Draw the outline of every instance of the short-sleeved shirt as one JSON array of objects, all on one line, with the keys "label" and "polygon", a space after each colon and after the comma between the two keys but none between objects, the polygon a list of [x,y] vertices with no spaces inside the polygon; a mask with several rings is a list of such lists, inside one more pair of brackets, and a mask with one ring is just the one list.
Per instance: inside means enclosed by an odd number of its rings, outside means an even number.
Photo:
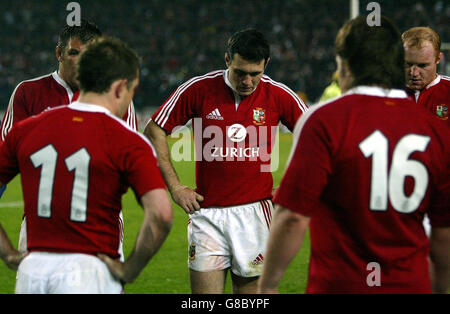
[{"label": "short-sleeved shirt", "polygon": [[[3,118],[0,129],[1,133],[0,142],[3,141],[6,135],[11,129],[14,124],[24,119],[42,112],[50,108],[69,104],[78,99],[79,91],[73,92],[66,82],[59,77],[56,71],[49,74],[19,83],[13,92],[10,99],[7,110]],[[133,103],[132,101],[123,119],[134,130],[138,130],[137,119]]]},{"label": "short-sleeved shirt", "polygon": [[176,127],[185,125],[192,118],[196,156],[196,176],[197,192],[205,198],[201,205],[203,207],[224,207],[250,203],[265,199],[271,198],[273,182],[270,166],[271,153],[279,121],[292,130],[301,114],[307,110],[306,104],[288,87],[263,75],[260,82],[251,95],[241,98],[234,90],[228,79],[228,70],[219,70],[192,79],[181,85],[165,102],[152,117],[153,121],[167,132],[172,133]]},{"label": "short-sleeved shirt", "polygon": [[[428,213],[433,227],[450,227],[450,160],[449,129],[424,108],[408,99],[403,90],[385,90],[376,87],[358,86],[337,99],[312,108],[298,123],[295,130],[296,138],[291,160],[275,197],[274,202],[310,218],[311,251],[309,276],[307,289],[309,293],[430,292],[430,284],[427,259],[429,250],[427,237],[422,224],[424,214]],[[378,263],[381,271],[381,286],[370,286],[366,281],[372,267],[370,263]]]},{"label": "short-sleeved shirt", "polygon": [[443,121],[447,126],[450,126],[450,114],[449,110],[450,104],[450,77],[442,75],[437,75],[437,77],[421,91],[417,91],[407,90],[409,96],[413,100],[420,105],[424,106],[428,110],[434,114],[436,118]]},{"label": "short-sleeved shirt", "polygon": [[58,107],[19,122],[8,134],[0,148],[0,182],[6,184],[20,172],[21,177],[27,222],[27,242],[29,251],[69,252],[92,254],[105,253],[117,259],[121,227],[119,221],[122,196],[130,186],[138,199],[145,193],[154,189],[165,187],[152,146],[145,138],[103,108],[95,105],[74,102],[70,105]]}]

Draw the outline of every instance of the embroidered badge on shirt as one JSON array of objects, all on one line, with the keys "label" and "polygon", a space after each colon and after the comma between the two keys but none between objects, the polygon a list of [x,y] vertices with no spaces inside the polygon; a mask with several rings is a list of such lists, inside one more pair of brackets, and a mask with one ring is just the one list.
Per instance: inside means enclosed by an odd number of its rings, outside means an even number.
[{"label": "embroidered badge on shirt", "polygon": [[253,123],[256,125],[261,125],[265,124],[265,110],[262,108],[258,107],[254,109],[253,110]]}]

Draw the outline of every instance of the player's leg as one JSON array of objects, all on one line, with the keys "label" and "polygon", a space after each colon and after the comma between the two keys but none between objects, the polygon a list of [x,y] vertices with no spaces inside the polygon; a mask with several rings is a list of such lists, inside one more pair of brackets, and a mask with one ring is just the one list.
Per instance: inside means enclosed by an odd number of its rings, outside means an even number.
[{"label": "player's leg", "polygon": [[205,272],[201,272],[190,269],[190,276],[191,294],[224,294],[227,270],[221,270]]},{"label": "player's leg", "polygon": [[232,271],[231,273],[233,293],[234,294],[256,294],[257,292],[257,285],[259,277],[242,277],[235,275]]},{"label": "player's leg", "polygon": [[233,285],[233,293],[242,294],[252,294],[257,293],[257,281],[262,272],[267,242],[269,235],[273,207],[269,199],[254,203],[240,206],[230,209],[228,220],[228,225],[224,235],[229,239],[229,244],[232,254],[231,276]]},{"label": "player's leg", "polygon": [[190,274],[191,292],[196,294],[219,293],[223,293],[227,271],[231,264],[231,258],[227,241],[223,236],[222,227],[225,221],[224,214],[227,210],[209,208],[198,211],[191,215],[188,224],[188,232],[189,254],[188,263]]}]

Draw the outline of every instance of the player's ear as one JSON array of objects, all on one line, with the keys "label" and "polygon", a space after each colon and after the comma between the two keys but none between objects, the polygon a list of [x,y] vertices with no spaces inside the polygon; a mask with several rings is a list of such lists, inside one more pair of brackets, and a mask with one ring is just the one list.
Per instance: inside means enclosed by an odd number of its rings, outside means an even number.
[{"label": "player's ear", "polygon": [[438,55],[437,59],[436,60],[436,64],[439,64],[443,57],[443,53],[441,51]]},{"label": "player's ear", "polygon": [[121,79],[113,82],[111,87],[114,93],[115,99],[116,97],[118,99],[122,97],[124,92],[128,89],[127,84],[127,80],[125,79]]},{"label": "player's ear", "polygon": [[58,44],[55,49],[56,59],[57,57],[58,62],[64,61],[63,60],[63,53],[62,49]]},{"label": "player's ear", "polygon": [[225,52],[225,56],[224,57],[227,68],[230,66],[231,62],[230,56],[229,56],[228,52]]}]

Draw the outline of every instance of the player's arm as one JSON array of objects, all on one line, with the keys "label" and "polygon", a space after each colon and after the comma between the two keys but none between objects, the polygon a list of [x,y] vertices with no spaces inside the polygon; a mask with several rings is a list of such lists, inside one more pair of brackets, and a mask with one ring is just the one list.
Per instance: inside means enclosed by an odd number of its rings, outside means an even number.
[{"label": "player's arm", "polygon": [[306,103],[291,90],[287,88],[281,92],[279,96],[280,98],[278,102],[280,115],[280,121],[292,132],[298,120],[303,114],[307,112],[309,108]]},{"label": "player's arm", "polygon": [[431,266],[430,264],[431,272],[430,270],[431,275],[432,289],[434,293],[448,293],[450,286],[450,227],[440,227],[438,228],[434,227],[431,232],[430,241],[430,254]]},{"label": "player's arm", "polygon": [[99,258],[105,262],[112,273],[118,278],[124,282],[129,283],[134,281],[159,249],[166,238],[171,228],[172,224],[173,216],[171,204],[167,191],[164,189],[154,189],[144,194],[140,200],[141,204],[144,209],[144,218],[133,249],[131,253],[124,263],[113,259],[103,254],[99,254]]},{"label": "player's arm", "polygon": [[157,153],[158,163],[165,182],[171,194],[174,201],[184,209],[186,213],[192,213],[196,210],[200,210],[200,206],[199,202],[203,201],[203,197],[192,189],[181,184],[179,179],[170,159],[170,153],[167,141],[167,136],[166,131],[159,126],[151,119],[145,128],[144,134],[152,143]]},{"label": "player's arm", "polygon": [[[26,251],[25,253],[21,253],[12,246],[11,242],[1,224],[0,225],[0,257],[11,270],[17,270],[18,267],[23,258],[26,256]],[[1,187],[5,186],[2,182],[0,184]]]},{"label": "player's arm", "polygon": [[309,218],[277,204],[275,208],[273,220],[271,226],[271,230],[268,242],[267,250],[265,258],[263,271],[258,284],[258,291],[263,294],[272,293],[277,293],[279,283],[285,271],[292,260],[298,252],[302,244],[304,236],[309,224]]}]

